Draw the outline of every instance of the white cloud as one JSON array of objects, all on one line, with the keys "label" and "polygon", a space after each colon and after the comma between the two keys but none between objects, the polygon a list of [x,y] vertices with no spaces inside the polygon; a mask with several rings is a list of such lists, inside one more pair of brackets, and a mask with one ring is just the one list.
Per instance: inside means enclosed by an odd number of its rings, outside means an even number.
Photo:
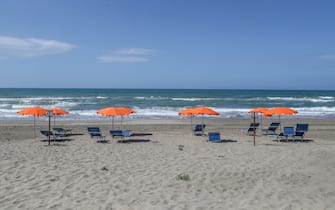
[{"label": "white cloud", "polygon": [[50,54],[54,54],[66,52],[71,50],[76,46],[71,44],[57,41],[53,40],[49,40],[33,38],[20,38],[4,36],[0,36],[0,58],[13,58],[32,57],[42,55]]},{"label": "white cloud", "polygon": [[322,54],[324,55],[320,55],[319,58],[324,59],[331,60],[335,60],[335,54]]},{"label": "white cloud", "polygon": [[146,62],[150,60],[148,59],[143,57],[127,56],[100,56],[102,57],[98,57],[98,60],[102,62],[126,62],[130,63],[137,62]]},{"label": "white cloud", "polygon": [[115,51],[110,55],[101,56],[97,58],[99,61],[104,62],[110,63],[119,62],[127,63],[142,62],[148,62],[150,59],[147,57],[156,53],[156,50],[151,49],[139,48],[124,48]]},{"label": "white cloud", "polygon": [[114,53],[119,54],[136,55],[151,55],[155,53],[155,50],[151,49],[137,48],[126,48],[118,50]]}]

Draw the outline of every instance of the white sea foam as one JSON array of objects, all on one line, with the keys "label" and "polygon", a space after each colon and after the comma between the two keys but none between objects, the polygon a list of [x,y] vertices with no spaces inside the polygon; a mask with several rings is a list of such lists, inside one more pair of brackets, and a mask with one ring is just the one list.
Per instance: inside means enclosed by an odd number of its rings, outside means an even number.
[{"label": "white sea foam", "polygon": [[166,100],[170,98],[167,97],[153,96],[138,96],[134,97],[134,99],[139,100]]},{"label": "white sea foam", "polygon": [[326,116],[331,116],[335,115],[335,107],[306,107],[302,108],[297,108],[298,114],[304,116],[321,116],[319,117]]},{"label": "white sea foam", "polygon": [[204,101],[217,100],[221,100],[217,98],[172,98],[173,101]]},{"label": "white sea foam", "polygon": [[314,98],[304,97],[300,98],[294,97],[268,97],[267,96],[268,100],[279,101],[307,101],[317,103],[321,103],[334,102],[334,97],[328,96],[321,96]]},{"label": "white sea foam", "polygon": [[174,117],[178,116],[178,110],[174,108],[166,107],[154,107],[152,108],[145,108],[143,109],[135,108],[137,117],[138,116],[147,117]]}]

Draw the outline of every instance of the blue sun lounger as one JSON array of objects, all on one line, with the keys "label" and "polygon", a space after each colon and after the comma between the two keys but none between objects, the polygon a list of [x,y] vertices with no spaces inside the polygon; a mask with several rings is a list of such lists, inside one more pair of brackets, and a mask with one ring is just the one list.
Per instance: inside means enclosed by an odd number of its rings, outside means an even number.
[{"label": "blue sun lounger", "polygon": [[100,132],[100,128],[98,127],[88,127],[87,130],[88,128],[88,132],[91,138],[97,138],[97,142],[106,142],[105,137],[107,137]]},{"label": "blue sun lounger", "polygon": [[62,138],[66,137],[66,135],[52,132],[52,131],[45,130],[41,130],[40,132],[43,136],[52,138],[53,141],[60,140],[60,141],[65,139]]}]

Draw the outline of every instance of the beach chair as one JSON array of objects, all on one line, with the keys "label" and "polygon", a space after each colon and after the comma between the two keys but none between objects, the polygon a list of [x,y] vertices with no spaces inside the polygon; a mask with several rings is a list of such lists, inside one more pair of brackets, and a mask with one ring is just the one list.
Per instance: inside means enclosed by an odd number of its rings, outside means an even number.
[{"label": "beach chair", "polygon": [[193,130],[194,135],[199,136],[205,135],[204,134],[204,130],[206,126],[205,124],[197,124]]},{"label": "beach chair", "polygon": [[54,131],[60,134],[62,134],[67,135],[72,134],[72,129],[65,129],[60,127],[57,127],[53,128]]},{"label": "beach chair", "polygon": [[218,143],[222,141],[221,138],[220,133],[218,132],[209,132],[208,135],[208,141],[211,142]]},{"label": "beach chair", "polygon": [[63,134],[55,133],[51,131],[45,130],[41,130],[40,133],[44,136],[49,138],[50,135],[50,139],[51,137],[53,141],[60,140],[65,140],[62,138],[67,137]]},{"label": "beach chair", "polygon": [[97,142],[106,142],[105,137],[107,137],[100,132],[100,128],[98,127],[87,127],[88,131],[89,134],[91,138],[96,138],[97,140]]},{"label": "beach chair", "polygon": [[276,134],[276,131],[280,125],[280,123],[278,122],[272,122],[268,128],[266,129],[262,129],[263,132],[265,132],[265,135],[272,134]]},{"label": "beach chair", "polygon": [[300,137],[302,142],[304,139],[305,134],[308,130],[309,124],[306,123],[302,124],[298,123],[297,125],[296,123],[295,136],[296,137]]},{"label": "beach chair", "polygon": [[242,130],[243,133],[244,131],[244,133],[249,135],[254,133],[254,129],[256,133],[258,126],[259,128],[260,123],[257,123],[253,124],[255,123],[250,123],[249,128],[245,130]]},{"label": "beach chair", "polygon": [[282,140],[282,138],[286,138],[286,142],[287,141],[290,139],[295,140],[295,128],[293,127],[284,127],[283,130],[284,131],[277,136],[280,137]]}]

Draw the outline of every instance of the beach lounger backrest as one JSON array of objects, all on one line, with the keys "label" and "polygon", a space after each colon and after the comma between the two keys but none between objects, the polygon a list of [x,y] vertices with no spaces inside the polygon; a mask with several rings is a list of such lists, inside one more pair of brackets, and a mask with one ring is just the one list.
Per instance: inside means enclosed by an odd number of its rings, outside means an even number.
[{"label": "beach lounger backrest", "polygon": [[283,135],[286,136],[294,136],[295,135],[295,131],[294,127],[284,127],[283,130]]},{"label": "beach lounger backrest", "polygon": [[[250,123],[250,126],[249,127],[259,127],[260,123],[254,123]],[[255,124],[255,126],[253,125]]]},{"label": "beach lounger backrest", "polygon": [[210,132],[209,134],[208,132],[209,141],[220,141],[221,140],[220,133],[218,132]]},{"label": "beach lounger backrest", "polygon": [[203,131],[203,129],[207,126],[204,124],[197,124],[195,127],[194,131]]},{"label": "beach lounger backrest", "polygon": [[87,128],[89,133],[95,132],[93,133],[99,133],[100,132],[100,128],[98,127],[89,127]]},{"label": "beach lounger backrest", "polygon": [[296,126],[296,131],[301,132],[307,132],[308,130],[308,124],[299,124],[299,122]]},{"label": "beach lounger backrest", "polygon": [[305,134],[308,130],[308,126],[310,126],[306,123],[302,124],[298,123],[296,126],[295,138],[296,137],[301,137],[302,142],[303,141]]},{"label": "beach lounger backrest", "polygon": [[275,133],[280,124],[279,122],[272,122],[266,131],[268,132],[272,132]]}]

